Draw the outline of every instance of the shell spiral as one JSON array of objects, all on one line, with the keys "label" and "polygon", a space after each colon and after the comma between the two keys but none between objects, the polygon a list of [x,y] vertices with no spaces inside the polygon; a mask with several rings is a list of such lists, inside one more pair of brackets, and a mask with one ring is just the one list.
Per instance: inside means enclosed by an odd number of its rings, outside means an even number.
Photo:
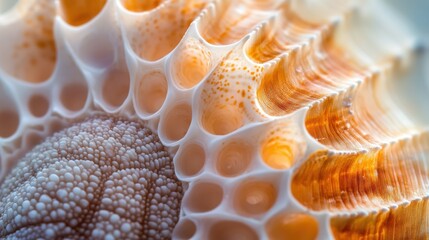
[{"label": "shell spiral", "polygon": [[0,36],[8,36],[0,42],[0,201],[0,238],[27,239],[89,238],[101,239],[429,239],[428,195],[429,171],[428,54],[419,42],[420,34],[387,1],[379,0],[265,0],[19,0],[2,0],[0,4]]}]

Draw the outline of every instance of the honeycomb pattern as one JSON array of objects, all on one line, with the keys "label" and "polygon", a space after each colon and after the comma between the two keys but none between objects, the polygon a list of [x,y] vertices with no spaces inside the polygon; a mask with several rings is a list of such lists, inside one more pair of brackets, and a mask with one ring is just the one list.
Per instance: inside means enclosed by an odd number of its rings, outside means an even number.
[{"label": "honeycomb pattern", "polygon": [[[411,219],[413,213],[425,211],[429,177],[427,173],[429,116],[424,92],[427,76],[421,50],[416,41],[416,34],[385,1],[369,0],[365,4],[352,0],[299,1],[295,0],[189,0],[21,0],[14,4],[12,0],[0,5],[0,35],[9,37],[0,43],[0,176],[3,181],[26,153],[50,135],[96,112],[103,112],[109,116],[138,119],[159,136],[160,142],[172,153],[175,173],[186,189],[182,202],[180,217],[171,237],[177,239],[281,239],[285,236],[302,239],[353,238],[428,238],[427,214]],[[57,232],[65,227],[47,223],[39,227]],[[133,236],[137,238],[169,238],[165,235]]]}]

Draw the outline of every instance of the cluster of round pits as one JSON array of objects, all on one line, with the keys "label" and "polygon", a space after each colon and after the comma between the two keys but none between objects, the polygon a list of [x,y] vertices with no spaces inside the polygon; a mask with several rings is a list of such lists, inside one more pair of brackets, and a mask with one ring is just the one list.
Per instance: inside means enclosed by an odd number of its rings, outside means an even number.
[{"label": "cluster of round pits", "polygon": [[[296,165],[307,153],[305,134],[294,124],[299,116],[295,116],[259,125],[236,132],[232,136],[222,137],[209,142],[199,141],[200,139],[190,140],[181,146],[174,159],[176,173],[179,178],[190,183],[182,203],[183,209],[189,229],[186,234],[193,232],[193,238],[224,239],[235,239],[238,233],[251,239],[257,239],[268,235],[279,236],[289,231],[294,234],[294,225],[299,226],[307,224],[298,217],[292,217],[303,212],[289,213],[288,206],[296,204],[286,196],[288,190],[284,188],[290,180],[288,176],[292,174]],[[278,228],[271,233],[268,229],[272,221],[280,221],[273,217],[280,212],[291,218],[290,223]],[[200,221],[201,216],[211,216],[214,215],[213,224],[202,225]],[[319,231],[318,220],[314,220],[316,228],[306,239],[313,239]],[[236,226],[236,230],[221,231],[219,227],[230,224]],[[301,153],[292,152],[291,147],[295,144],[300,145]],[[267,156],[276,159],[277,165],[273,165],[266,161]],[[180,238],[183,230],[178,229],[174,236]],[[280,146],[288,142],[287,148],[272,147],[271,145]],[[293,154],[280,154],[276,151],[291,153]],[[279,132],[281,137],[276,137]],[[196,231],[192,226],[196,225]],[[282,226],[280,222],[276,225]]]}]

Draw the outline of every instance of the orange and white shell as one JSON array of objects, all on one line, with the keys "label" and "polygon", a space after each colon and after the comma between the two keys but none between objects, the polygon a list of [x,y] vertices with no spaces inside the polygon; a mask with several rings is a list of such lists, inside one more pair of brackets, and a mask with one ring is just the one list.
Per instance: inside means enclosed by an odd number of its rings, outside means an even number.
[{"label": "orange and white shell", "polygon": [[[419,46],[418,34],[386,0],[323,0],[49,0],[0,0],[0,181],[5,180],[23,156],[50,135],[95,114],[139,121],[152,130],[171,155],[178,184],[168,172],[160,182],[181,193],[181,182],[185,190],[178,214],[174,231],[154,232],[142,230],[141,235],[126,235],[132,224],[108,233],[96,232],[93,238],[197,239],[429,239],[429,131],[427,53]],[[0,192],[0,230],[0,237],[11,237],[19,229],[34,226],[26,222],[19,226],[4,207],[21,208],[20,194],[5,198]],[[146,153],[163,159],[164,149],[152,153],[148,144]],[[42,238],[55,238],[55,228],[50,228]],[[85,123],[76,129],[97,129]],[[18,199],[16,203],[5,203],[6,199]],[[111,119],[99,124],[110,124]],[[42,200],[34,198],[32,204]]]}]

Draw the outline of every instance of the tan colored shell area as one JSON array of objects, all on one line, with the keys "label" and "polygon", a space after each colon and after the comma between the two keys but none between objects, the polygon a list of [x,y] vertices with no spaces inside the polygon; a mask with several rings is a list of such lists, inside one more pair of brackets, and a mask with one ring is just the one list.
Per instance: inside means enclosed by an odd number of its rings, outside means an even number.
[{"label": "tan colored shell area", "polygon": [[[21,0],[14,4],[0,5],[0,36],[7,36],[0,44],[0,181],[4,181],[0,191],[0,226],[0,236],[33,237],[71,236],[142,239],[282,239],[353,239],[428,238],[426,206],[429,181],[427,166],[429,150],[427,96],[415,94],[413,89],[426,89],[427,75],[421,74],[420,63],[426,53],[419,52],[414,32],[385,1],[326,0],[322,1],[276,0],[35,0]],[[101,156],[90,160],[88,152],[80,153],[77,148],[65,159],[37,154],[43,148],[55,149],[55,139],[61,134],[47,137],[72,124],[78,124],[62,132],[72,139],[91,133],[110,136],[115,142],[122,139],[110,125],[135,126],[127,132],[136,142],[145,138],[148,145],[155,144],[159,152],[146,154],[150,159],[127,159],[131,165],[149,163],[146,167],[118,167],[121,157],[103,165],[98,162],[106,152],[93,145]],[[65,199],[67,206],[50,205],[50,211],[64,210],[66,215],[49,216],[41,210],[42,195],[50,193],[46,187],[51,172],[73,171],[74,166],[85,172],[85,177],[62,187],[68,195],[77,185],[90,194],[91,179],[99,178],[112,189],[105,194],[134,188],[141,180],[146,189],[154,189],[153,182],[159,181],[160,187],[168,185],[171,196],[155,203],[145,190],[125,204],[124,212],[114,205],[127,197],[123,195],[103,202],[100,197],[83,205],[75,199]],[[107,117],[100,120],[81,121],[95,112],[103,112]],[[110,218],[115,211],[119,219],[130,224],[122,227]],[[143,210],[134,198],[149,202],[153,206]],[[152,163],[152,159],[170,159],[166,165]],[[140,145],[122,143],[127,150],[139,149]],[[35,212],[23,212],[25,200]],[[150,135],[142,138],[135,127]]]}]

